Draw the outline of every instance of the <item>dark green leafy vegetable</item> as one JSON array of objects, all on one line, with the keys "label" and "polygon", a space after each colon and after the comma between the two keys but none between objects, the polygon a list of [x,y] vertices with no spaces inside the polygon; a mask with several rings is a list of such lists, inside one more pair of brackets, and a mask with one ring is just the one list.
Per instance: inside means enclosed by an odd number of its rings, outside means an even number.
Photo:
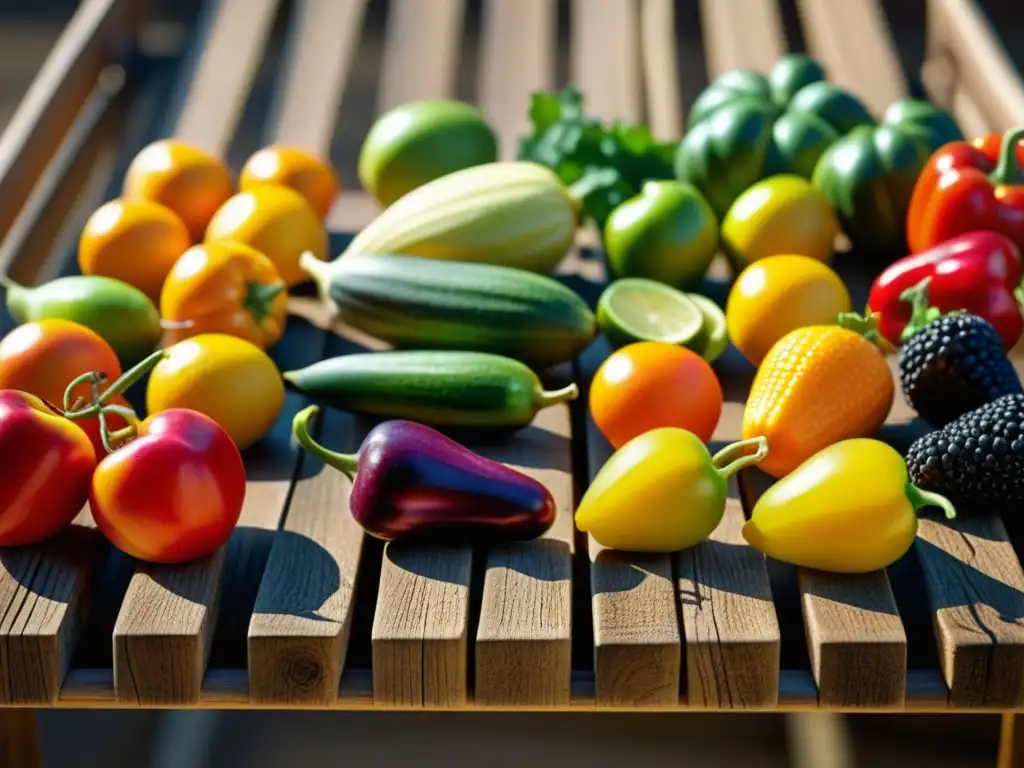
[{"label": "dark green leafy vegetable", "polygon": [[550,168],[570,187],[573,196],[581,203],[583,211],[602,228],[611,211],[622,202],[636,195],[645,181],[673,179],[676,142],[655,141],[646,125],[631,125],[617,121],[607,125],[585,114],[582,93],[571,85],[560,93],[538,92],[532,93],[529,114],[533,132],[519,139],[518,159],[537,162]]}]

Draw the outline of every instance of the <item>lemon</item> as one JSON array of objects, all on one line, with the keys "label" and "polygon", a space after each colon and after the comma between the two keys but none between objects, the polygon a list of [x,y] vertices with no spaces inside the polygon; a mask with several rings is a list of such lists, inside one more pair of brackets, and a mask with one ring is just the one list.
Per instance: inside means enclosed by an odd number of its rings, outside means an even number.
[{"label": "lemon", "polygon": [[639,341],[656,341],[695,349],[703,345],[704,317],[700,310],[683,292],[662,283],[644,278],[622,278],[612,283],[604,290],[598,302],[596,315],[598,324],[613,348]]},{"label": "lemon", "polygon": [[251,446],[271,428],[283,408],[285,396],[284,384],[276,365],[266,353],[251,342],[225,334],[200,334],[167,347],[166,355],[151,372],[147,388],[147,409],[149,414],[175,408],[191,409],[207,415],[220,425],[241,449]]}]

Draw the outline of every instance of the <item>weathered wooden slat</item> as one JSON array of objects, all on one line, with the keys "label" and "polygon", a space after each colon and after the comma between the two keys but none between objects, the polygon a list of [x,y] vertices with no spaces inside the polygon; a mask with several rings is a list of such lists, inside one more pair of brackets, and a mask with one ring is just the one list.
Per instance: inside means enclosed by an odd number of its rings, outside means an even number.
[{"label": "weathered wooden slat", "polygon": [[498,134],[500,156],[504,159],[515,159],[518,138],[529,129],[528,108],[530,95],[534,90],[549,89],[553,86],[556,14],[557,6],[552,0],[489,0],[484,4],[480,71],[479,104]]},{"label": "weathered wooden slat", "polygon": [[891,102],[907,97],[907,83],[879,0],[845,0],[841,3],[822,3],[811,0],[798,0],[798,6],[809,53],[825,66],[830,81],[856,94],[876,117],[880,117]]},{"label": "weathered wooden slat", "polygon": [[175,130],[176,138],[203,148],[217,156],[225,154],[233,136],[258,67],[280,0],[221,0],[204,46],[203,53],[192,79],[187,100],[178,119]]},{"label": "weathered wooden slat", "polygon": [[[1024,124],[1024,83],[983,12],[973,0],[927,0],[925,84],[931,97],[942,107],[953,110],[955,117],[960,118],[952,97],[957,91],[969,96],[973,106],[984,115],[986,123],[999,132]],[[942,75],[938,79],[928,76],[937,67]],[[970,133],[979,132],[976,127]]]},{"label": "weathered wooden slat", "polygon": [[713,78],[731,69],[748,69],[764,73],[786,52],[786,44],[777,0],[701,0],[700,11],[709,78]]},{"label": "weathered wooden slat", "polygon": [[1024,701],[1024,575],[1001,520],[991,517],[974,518],[964,511],[958,520],[950,522],[926,518],[920,521],[918,536],[914,547],[924,572],[928,597],[932,611],[940,662],[950,694],[950,707],[1019,707]]},{"label": "weathered wooden slat", "polygon": [[677,47],[674,6],[671,0],[643,0],[640,9],[640,46],[644,77],[648,122],[652,132],[655,136],[664,140],[677,140],[682,134],[683,116],[677,62]]},{"label": "weathered wooden slat", "polygon": [[274,141],[281,144],[302,147],[326,157],[329,152],[345,83],[358,43],[358,36],[367,0],[304,0],[295,9],[295,19],[290,27],[285,59],[290,63],[285,80],[277,90]]},{"label": "weathered wooden slat", "polygon": [[[114,42],[142,20],[140,15],[127,0],[89,0],[81,3],[48,56],[0,137],[0,238],[6,233],[95,87],[101,70],[112,61]],[[8,263],[1,263],[0,268],[7,269]]]},{"label": "weathered wooden slat", "polygon": [[637,123],[643,116],[641,65],[637,27],[639,15],[637,5],[616,0],[574,0],[572,7],[571,33],[572,37],[571,59],[572,79],[583,90],[587,113],[606,121],[619,119]]},{"label": "weathered wooden slat", "polygon": [[729,709],[763,708],[775,705],[778,696],[780,657],[780,631],[769,584],[765,558],[747,545],[741,534],[744,517],[734,482],[723,520],[706,542],[675,555],[686,658],[687,699],[690,706]]},{"label": "weathered wooden slat", "polygon": [[[374,701],[379,705],[402,705],[422,707],[460,707],[468,700],[469,587],[472,569],[472,550],[467,547],[440,548],[388,544],[384,551],[372,635]],[[453,96],[464,6],[462,0],[431,0],[420,3],[391,3],[389,10],[382,76],[377,105],[380,112],[411,100]],[[353,228],[366,222],[352,220]]]},{"label": "weathered wooden slat", "polygon": [[464,19],[464,0],[423,0],[415,3],[392,1],[389,6],[386,37],[377,110],[381,112],[415,99],[452,97],[455,92],[462,26]]}]

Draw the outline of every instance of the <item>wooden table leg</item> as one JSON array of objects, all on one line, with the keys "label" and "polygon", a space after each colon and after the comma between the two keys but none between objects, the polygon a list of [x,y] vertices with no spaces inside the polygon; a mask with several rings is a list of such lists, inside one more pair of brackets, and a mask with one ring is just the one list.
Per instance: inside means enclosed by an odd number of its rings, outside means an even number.
[{"label": "wooden table leg", "polygon": [[37,725],[35,709],[20,709],[0,708],[0,766],[15,768],[43,768],[44,763]]},{"label": "wooden table leg", "polygon": [[1002,768],[1024,768],[1024,715],[1005,713],[1002,717],[1001,732],[997,767]]}]

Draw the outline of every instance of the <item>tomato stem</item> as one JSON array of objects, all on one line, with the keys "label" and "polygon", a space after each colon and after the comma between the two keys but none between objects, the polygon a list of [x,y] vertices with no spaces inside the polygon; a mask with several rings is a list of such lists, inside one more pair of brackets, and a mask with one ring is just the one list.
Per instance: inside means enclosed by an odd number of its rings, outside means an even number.
[{"label": "tomato stem", "polygon": [[916,511],[925,506],[936,506],[942,509],[947,519],[955,519],[956,515],[956,511],[954,505],[945,497],[937,493],[923,490],[908,482],[906,485],[906,494],[911,503]]},{"label": "tomato stem", "polygon": [[[124,373],[100,395],[98,387],[107,379],[106,373],[98,372],[89,372],[81,375],[72,381],[65,390],[64,397],[65,417],[74,421],[101,415],[104,408],[109,406],[110,400],[121,394],[141,379],[166,356],[165,350],[158,350]],[[91,382],[93,386],[93,398],[90,404],[81,408],[70,408],[75,388],[85,382]]]},{"label": "tomato stem", "polygon": [[[761,436],[736,442],[727,446],[713,456],[712,461],[721,476],[727,480],[733,475],[742,469],[756,464],[766,458],[769,452],[769,444],[767,438]],[[755,448],[755,453],[746,453],[751,448]]]},{"label": "tomato stem", "polygon": [[343,472],[350,480],[354,480],[358,467],[359,459],[358,455],[343,454],[332,451],[316,442],[310,434],[309,429],[310,420],[319,412],[319,406],[311,405],[294,416],[292,428],[293,434],[301,446],[308,452],[325,463]]}]

